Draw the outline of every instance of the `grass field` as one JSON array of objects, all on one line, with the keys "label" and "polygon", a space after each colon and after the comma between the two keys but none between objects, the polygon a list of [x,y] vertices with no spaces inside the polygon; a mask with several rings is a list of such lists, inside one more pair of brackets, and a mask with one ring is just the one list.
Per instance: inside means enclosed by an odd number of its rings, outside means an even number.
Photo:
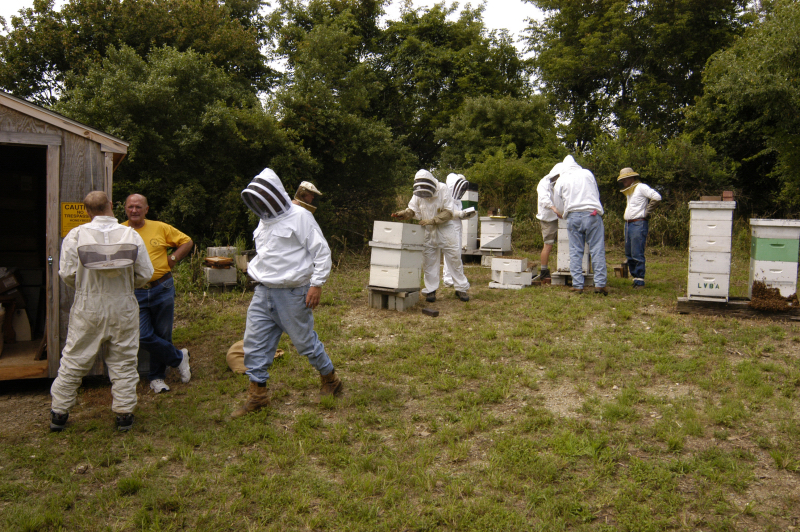
[{"label": "grass field", "polygon": [[[109,385],[100,379],[84,386],[65,433],[49,434],[47,385],[19,382],[0,395],[0,530],[201,530],[420,531],[424,530],[773,531],[800,530],[800,327],[794,323],[680,315],[674,311],[676,297],[686,292],[686,252],[650,247],[646,291],[633,291],[628,280],[610,278],[611,295],[574,295],[556,286],[507,291],[489,289],[490,270],[470,264],[465,271],[473,286],[470,303],[460,303],[450,290],[440,291],[437,319],[421,314],[422,303],[407,313],[370,309],[365,305],[366,258],[344,258],[325,287],[315,326],[346,386],[342,398],[318,400],[319,377],[283,337],[285,354],[271,369],[272,408],[230,422],[228,416],[243,401],[248,378],[230,373],[224,360],[228,346],[242,337],[250,292],[219,294],[185,293],[178,298],[174,343],[192,352],[193,380],[187,385],[170,375],[171,393],[155,396],[140,382],[136,426],[126,435],[114,430]],[[731,295],[747,295],[747,254],[735,252]],[[610,248],[607,262],[620,263],[621,249]]]}]

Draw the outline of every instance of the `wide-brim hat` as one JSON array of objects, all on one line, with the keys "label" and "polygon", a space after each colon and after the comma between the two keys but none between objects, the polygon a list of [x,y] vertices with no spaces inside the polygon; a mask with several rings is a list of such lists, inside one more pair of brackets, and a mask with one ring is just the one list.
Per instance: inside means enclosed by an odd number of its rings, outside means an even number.
[{"label": "wide-brim hat", "polygon": [[623,168],[620,172],[620,174],[618,178],[617,177],[617,181],[620,181],[626,178],[631,177],[639,177],[638,173],[634,172],[632,168]]},{"label": "wide-brim hat", "polygon": [[318,196],[322,196],[324,194],[318,190],[313,184],[307,181],[304,181],[300,183],[299,188],[304,189]]}]

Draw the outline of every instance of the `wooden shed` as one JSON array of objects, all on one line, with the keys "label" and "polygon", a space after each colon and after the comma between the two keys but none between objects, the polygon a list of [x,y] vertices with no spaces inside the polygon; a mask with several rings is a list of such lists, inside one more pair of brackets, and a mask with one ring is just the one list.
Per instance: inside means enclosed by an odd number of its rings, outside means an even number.
[{"label": "wooden shed", "polygon": [[[0,301],[15,321],[4,323],[5,342],[0,353],[0,380],[57,377],[61,352],[66,340],[69,312],[75,294],[58,277],[60,242],[71,228],[89,220],[81,203],[86,194],[93,190],[103,190],[111,197],[113,173],[127,153],[128,143],[51,111],[0,91],[0,267],[15,273],[5,281],[18,286],[9,291],[7,285],[0,294]],[[97,374],[102,372],[102,361],[92,371]]]}]

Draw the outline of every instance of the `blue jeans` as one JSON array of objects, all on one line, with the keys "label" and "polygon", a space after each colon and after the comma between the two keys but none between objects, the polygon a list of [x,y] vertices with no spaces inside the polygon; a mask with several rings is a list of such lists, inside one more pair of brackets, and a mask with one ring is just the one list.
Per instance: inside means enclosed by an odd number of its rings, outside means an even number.
[{"label": "blue jeans", "polygon": [[587,211],[569,213],[567,219],[568,224],[570,267],[570,273],[572,277],[572,285],[576,288],[583,288],[584,278],[582,265],[585,246],[588,243],[592,266],[594,273],[594,283],[596,288],[605,287],[607,280],[604,240],[604,225],[600,214],[593,216]]},{"label": "blue jeans", "polygon": [[628,263],[629,270],[634,279],[634,285],[639,285],[644,286],[645,270],[645,250],[649,227],[649,222],[646,220],[625,223],[625,253]]},{"label": "blue jeans", "polygon": [[313,367],[319,371],[321,375],[328,375],[333,371],[334,367],[314,329],[313,311],[304,304],[309,285],[292,288],[269,288],[258,284],[248,309],[244,342],[244,364],[248,369],[247,374],[251,382],[264,383],[269,377],[269,371],[282,333],[286,332],[300,355],[306,356]]},{"label": "blue jeans", "polygon": [[148,380],[164,379],[167,366],[178,367],[183,358],[183,353],[172,344],[172,334],[174,314],[174,305],[175,291],[173,278],[168,280],[150,289],[136,289],[135,294],[139,307],[140,348],[150,352],[150,370],[148,376]]}]

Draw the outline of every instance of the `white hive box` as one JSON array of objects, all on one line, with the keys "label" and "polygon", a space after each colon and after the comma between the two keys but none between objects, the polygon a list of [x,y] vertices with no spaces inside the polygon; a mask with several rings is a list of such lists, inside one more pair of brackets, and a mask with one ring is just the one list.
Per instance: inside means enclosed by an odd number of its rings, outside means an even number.
[{"label": "white hive box", "polygon": [[480,220],[481,224],[480,229],[481,236],[485,235],[510,235],[512,232],[512,218],[507,218],[503,219],[499,218],[485,217],[481,217]]},{"label": "white hive box", "polygon": [[421,269],[423,260],[422,251],[411,249],[394,249],[386,247],[373,246],[371,252],[371,265],[376,266],[387,266],[405,269]]},{"label": "white hive box", "polygon": [[728,300],[730,281],[731,243],[733,210],[737,204],[733,201],[689,201],[690,217],[690,234],[687,290],[689,300]]},{"label": "white hive box", "polygon": [[770,287],[779,289],[782,296],[787,297],[795,293],[797,289],[798,254],[800,249],[800,220],[760,219],[751,219],[751,251],[749,281],[749,294],[752,298],[752,286],[755,281],[760,281]]},{"label": "white hive box", "polygon": [[465,191],[461,199],[462,202],[473,202],[477,203],[479,199],[478,191],[472,190],[468,190],[466,191]]},{"label": "white hive box", "polygon": [[236,247],[232,246],[226,246],[224,247],[208,247],[206,250],[206,257],[234,257],[236,254]]},{"label": "white hive box", "polygon": [[395,222],[375,221],[373,229],[373,241],[382,244],[414,245],[421,246],[424,242],[424,228],[418,225]]},{"label": "white hive box", "polygon": [[462,228],[462,234],[473,233],[477,234],[479,229],[479,221],[477,216],[474,215],[470,218],[461,220]]},{"label": "white hive box", "polygon": [[473,233],[462,233],[462,251],[474,251],[478,249],[478,233],[477,232]]},{"label": "white hive box", "polygon": [[491,250],[504,252],[512,250],[511,243],[511,235],[492,235],[494,234],[487,235],[481,234],[480,241],[481,242],[480,249],[487,250]]},{"label": "white hive box", "polygon": [[419,290],[421,271],[419,268],[404,268],[387,266],[371,265],[370,270],[369,285],[372,286],[396,289],[400,289]]},{"label": "white hive box", "polygon": [[514,272],[516,273],[528,271],[528,258],[514,259],[499,257],[493,257],[491,263],[491,270],[496,271]]},{"label": "white hive box", "polygon": [[[565,272],[570,272],[569,242],[569,235],[567,225],[567,220],[560,218],[558,220],[558,239],[557,252],[556,271]],[[582,267],[584,272],[590,272],[590,256],[588,243],[585,246]]]},{"label": "white hive box", "polygon": [[237,282],[237,269],[234,267],[226,268],[222,269],[218,268],[203,267],[207,284],[214,286],[222,286],[236,284]]},{"label": "white hive box", "polygon": [[527,271],[519,272],[506,271],[492,270],[491,275],[492,282],[493,282],[503,285],[515,285],[530,286],[532,282],[532,272]]},{"label": "white hive box", "polygon": [[689,240],[689,252],[729,252],[731,249],[731,236],[720,236],[698,235],[692,235]]}]

